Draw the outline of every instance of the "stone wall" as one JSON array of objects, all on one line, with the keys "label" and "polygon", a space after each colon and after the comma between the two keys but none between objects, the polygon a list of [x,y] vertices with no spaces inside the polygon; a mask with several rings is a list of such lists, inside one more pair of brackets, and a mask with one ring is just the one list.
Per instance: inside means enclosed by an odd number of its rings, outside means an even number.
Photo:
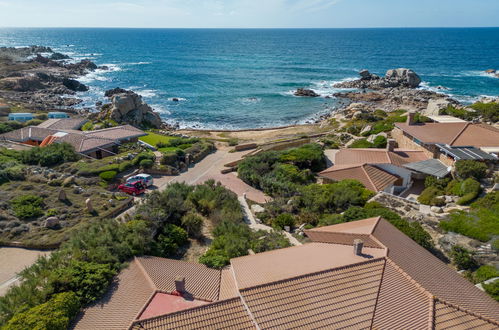
[{"label": "stone wall", "polygon": [[398,148],[422,151],[430,158],[435,158],[437,152],[434,146],[427,146],[427,147],[420,145],[413,141],[410,137],[406,136],[402,130],[396,127],[391,132],[392,137],[396,140],[398,144]]}]

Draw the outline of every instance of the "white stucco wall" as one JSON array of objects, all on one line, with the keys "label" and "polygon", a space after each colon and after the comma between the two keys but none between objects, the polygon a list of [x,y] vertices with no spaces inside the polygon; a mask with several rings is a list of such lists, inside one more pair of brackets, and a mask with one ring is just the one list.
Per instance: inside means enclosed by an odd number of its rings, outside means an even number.
[{"label": "white stucco wall", "polygon": [[390,164],[376,164],[376,166],[384,170],[389,173],[396,175],[402,178],[403,180],[403,186],[405,187],[409,185],[411,181],[411,171],[407,169]]}]

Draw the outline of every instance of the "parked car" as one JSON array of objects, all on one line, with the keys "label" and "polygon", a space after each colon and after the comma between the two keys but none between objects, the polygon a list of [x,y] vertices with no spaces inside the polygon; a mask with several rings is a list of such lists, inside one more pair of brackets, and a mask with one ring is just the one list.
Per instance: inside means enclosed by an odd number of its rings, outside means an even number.
[{"label": "parked car", "polygon": [[152,176],[148,174],[137,174],[139,175],[135,175],[127,179],[126,182],[142,181],[145,186],[148,187],[152,185],[153,185],[153,181],[154,181]]},{"label": "parked car", "polygon": [[123,184],[119,185],[118,189],[121,191],[134,196],[139,195],[145,192],[146,188],[142,181],[138,180],[137,181],[127,182]]}]

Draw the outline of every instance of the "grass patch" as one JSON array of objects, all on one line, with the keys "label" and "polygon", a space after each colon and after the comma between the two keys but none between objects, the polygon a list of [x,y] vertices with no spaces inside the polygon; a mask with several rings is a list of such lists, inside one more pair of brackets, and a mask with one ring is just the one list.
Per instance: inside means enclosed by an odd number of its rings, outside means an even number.
[{"label": "grass patch", "polygon": [[157,143],[161,143],[168,144],[172,139],[176,139],[174,137],[166,136],[151,132],[148,132],[148,135],[139,138],[139,140],[149,144],[155,147]]}]

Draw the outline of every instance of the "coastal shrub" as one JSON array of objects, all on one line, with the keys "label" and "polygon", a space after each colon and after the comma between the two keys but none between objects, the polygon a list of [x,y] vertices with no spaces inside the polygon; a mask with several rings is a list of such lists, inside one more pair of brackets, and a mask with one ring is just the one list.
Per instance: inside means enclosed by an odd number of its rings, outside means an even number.
[{"label": "coastal shrub", "polygon": [[118,171],[121,173],[126,171],[132,168],[133,166],[133,165],[132,161],[124,161],[119,164]]},{"label": "coastal shrub", "polygon": [[463,196],[456,203],[460,205],[464,205],[468,204],[478,197],[479,194],[481,190],[481,187],[479,182],[471,178],[468,178],[461,183],[460,188],[460,196]]},{"label": "coastal shrub", "polygon": [[60,293],[70,291],[74,292],[81,302],[84,304],[94,301],[104,294],[111,280],[116,273],[116,271],[108,264],[100,264],[93,262],[89,262],[74,260],[73,259],[68,266],[58,269],[51,274],[50,283],[54,293]]},{"label": "coastal shrub", "polygon": [[195,213],[188,213],[181,218],[181,223],[182,227],[186,230],[188,234],[192,237],[198,238],[202,236],[202,230],[204,222],[202,217]]},{"label": "coastal shrub", "polygon": [[323,214],[318,222],[318,227],[333,225],[345,222],[343,219],[342,215],[338,214]]},{"label": "coastal shrub", "polygon": [[106,171],[101,173],[100,172],[99,177],[104,181],[109,182],[113,180],[116,177],[117,173],[116,171]]},{"label": "coastal shrub", "polygon": [[484,208],[491,209],[495,207],[499,207],[499,191],[493,191],[488,193],[483,197],[477,200],[473,203],[471,204],[471,208],[474,209]]},{"label": "coastal shrub", "polygon": [[0,122],[0,134],[6,133],[23,127],[24,126],[22,123],[15,121],[9,121],[5,122]]},{"label": "coastal shrub", "polygon": [[228,145],[231,146],[235,146],[239,144],[239,140],[236,138],[232,138],[228,139]]},{"label": "coastal shrub", "polygon": [[189,144],[192,145],[201,141],[199,138],[173,138],[168,142],[168,146],[177,147],[182,146],[180,145],[185,145]]},{"label": "coastal shrub", "polygon": [[21,151],[20,155],[20,159],[24,164],[31,165],[52,166],[67,162],[77,161],[80,157],[74,150],[73,146],[67,143],[55,143],[49,145],[42,148],[38,147],[31,148],[27,150]]},{"label": "coastal shrub", "polygon": [[290,163],[296,166],[301,169],[309,169],[315,172],[318,172],[326,168],[326,162],[324,154],[321,146],[317,144],[306,144],[300,147],[289,149],[282,152],[281,153],[279,158],[280,162]]},{"label": "coastal shrub", "polygon": [[28,121],[25,124],[25,126],[37,126],[43,122],[43,120],[37,119],[32,119]]},{"label": "coastal shrub", "polygon": [[145,159],[148,159],[153,161],[155,160],[155,156],[154,153],[150,152],[140,152],[133,160],[133,165],[138,166],[139,166],[141,161]]},{"label": "coastal shrub", "polygon": [[457,176],[461,179],[474,178],[475,180],[479,180],[485,177],[488,169],[486,164],[484,163],[472,160],[458,160],[455,165],[456,172]]},{"label": "coastal shrub", "polygon": [[157,142],[155,146],[159,149],[164,148],[169,146],[169,144],[165,142],[160,142],[162,141],[158,142]]},{"label": "coastal shrub", "polygon": [[445,178],[439,179],[433,176],[430,175],[425,178],[425,183],[424,181],[425,188],[434,187],[440,190],[445,190],[451,181],[453,179],[449,178]]},{"label": "coastal shrub", "polygon": [[10,204],[11,204],[12,209],[17,217],[23,219],[27,219],[39,217],[43,214],[42,205],[43,207],[43,201],[42,197],[33,195],[21,195],[23,196],[18,196],[11,200]]},{"label": "coastal shrub", "polygon": [[372,148],[373,146],[374,145],[366,140],[368,139],[358,139],[348,146],[348,148]]},{"label": "coastal shrub", "polygon": [[150,159],[145,159],[141,160],[139,165],[140,165],[141,168],[146,169],[152,168],[154,164],[154,161]]},{"label": "coastal shrub", "polygon": [[495,123],[499,121],[499,103],[495,102],[486,103],[478,102],[470,106],[473,109],[481,116],[482,116],[483,120],[493,122]]},{"label": "coastal shrub", "polygon": [[499,280],[497,280],[489,284],[483,284],[483,287],[485,291],[486,292],[494,299],[497,301],[499,301]]},{"label": "coastal shrub", "polygon": [[93,130],[94,123],[90,121],[88,121],[82,126],[81,130],[84,131],[88,131]]},{"label": "coastal shrub", "polygon": [[171,165],[169,166],[175,165],[178,159],[178,157],[177,153],[173,152],[166,152],[164,153],[163,154],[159,164],[164,165]]},{"label": "coastal shrub", "polygon": [[372,145],[373,143],[373,148],[386,148],[387,144],[387,140],[386,137],[379,135],[381,136],[378,136],[374,139]]},{"label": "coastal shrub", "polygon": [[439,113],[441,115],[448,115],[460,118],[467,121],[470,121],[477,117],[478,113],[474,111],[470,111],[462,108],[456,108],[456,107],[452,105],[448,105],[445,109],[440,110]]},{"label": "coastal shrub", "polygon": [[427,188],[423,190],[423,191],[418,198],[418,202],[422,204],[434,206],[442,206],[445,204],[445,200],[443,198],[439,197],[438,196],[442,195],[442,191],[435,187],[431,186]]},{"label": "coastal shrub", "polygon": [[255,253],[259,253],[272,250],[284,248],[291,246],[289,241],[283,234],[273,230],[268,232],[262,230],[254,233],[253,238],[251,242],[251,248]]},{"label": "coastal shrub", "polygon": [[478,263],[474,259],[472,253],[463,247],[458,245],[452,247],[450,254],[454,265],[460,270],[474,270],[478,267]]},{"label": "coastal shrub", "polygon": [[[88,173],[88,174],[99,175],[104,172],[112,171],[117,172],[119,172],[120,164],[109,164],[97,168],[95,169],[91,169]],[[87,173],[85,169],[84,171],[80,172],[79,173],[83,175]]]},{"label": "coastal shrub", "polygon": [[64,330],[68,328],[71,320],[78,313],[80,306],[79,300],[75,293],[71,292],[65,292],[53,296],[50,300],[42,304],[15,315],[6,325],[3,329],[8,330],[31,329],[39,329]]},{"label": "coastal shrub", "polygon": [[162,228],[161,232],[157,238],[155,245],[156,255],[164,257],[172,256],[176,254],[181,246],[185,245],[188,241],[188,235],[186,231],[182,228],[173,224],[167,224]]},{"label": "coastal shrub", "polygon": [[286,226],[290,226],[288,227],[293,228],[295,224],[295,220],[293,215],[288,213],[282,213],[274,219],[272,223],[274,228],[282,229]]},{"label": "coastal shrub", "polygon": [[480,283],[492,278],[497,277],[499,277],[499,272],[494,266],[488,265],[481,265],[473,274],[473,279],[474,283]]}]

